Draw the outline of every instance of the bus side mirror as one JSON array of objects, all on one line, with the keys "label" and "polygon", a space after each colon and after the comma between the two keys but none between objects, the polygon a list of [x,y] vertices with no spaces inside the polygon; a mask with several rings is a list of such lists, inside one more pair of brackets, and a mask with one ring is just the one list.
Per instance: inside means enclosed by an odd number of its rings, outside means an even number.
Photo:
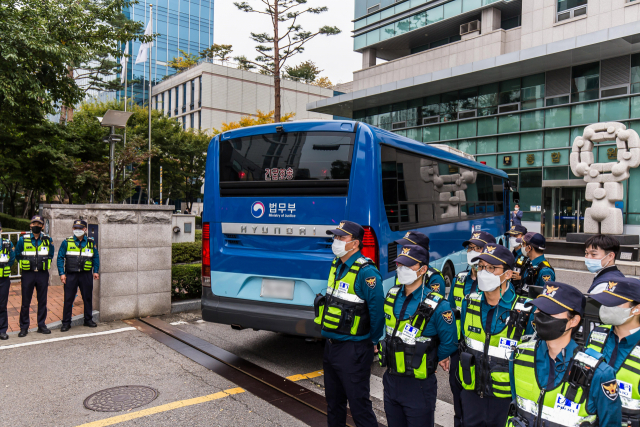
[{"label": "bus side mirror", "polygon": [[514,203],[519,203],[519,199],[520,199],[519,193],[518,191],[514,191],[513,193],[513,197]]}]

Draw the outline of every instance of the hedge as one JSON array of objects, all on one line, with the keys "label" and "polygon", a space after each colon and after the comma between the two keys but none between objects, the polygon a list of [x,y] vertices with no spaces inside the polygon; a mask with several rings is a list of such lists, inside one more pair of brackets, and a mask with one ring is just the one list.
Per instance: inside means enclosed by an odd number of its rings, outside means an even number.
[{"label": "hedge", "polygon": [[176,243],[172,244],[172,264],[181,263],[192,263],[201,260],[202,250],[202,246],[201,242],[188,242],[184,243]]},{"label": "hedge", "polygon": [[10,215],[0,213],[0,221],[2,224],[3,228],[19,230],[20,231],[28,231],[30,228],[30,220],[28,219],[11,217]]},{"label": "hedge", "polygon": [[176,265],[172,266],[172,297],[176,299],[199,298],[202,292],[201,275],[201,264],[189,264],[187,265]]},{"label": "hedge", "polygon": [[202,241],[202,230],[195,230],[195,241],[201,243]]},{"label": "hedge", "polygon": [[195,219],[196,226],[200,226],[201,228],[202,224],[202,217],[200,216],[196,216]]}]

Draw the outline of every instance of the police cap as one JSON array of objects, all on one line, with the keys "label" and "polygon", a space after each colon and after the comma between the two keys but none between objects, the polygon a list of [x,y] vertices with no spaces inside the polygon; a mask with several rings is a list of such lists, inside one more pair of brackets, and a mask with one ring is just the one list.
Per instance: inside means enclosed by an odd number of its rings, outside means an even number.
[{"label": "police cap", "polygon": [[536,307],[541,311],[547,314],[552,315],[559,314],[566,311],[573,311],[579,313],[582,317],[586,303],[586,299],[582,293],[576,288],[570,285],[558,282],[550,282],[546,283],[542,293],[534,300],[527,303]]},{"label": "police cap", "polygon": [[429,257],[428,253],[423,247],[416,245],[407,245],[402,247],[401,254],[396,258],[394,262],[409,267],[413,266],[418,263],[427,264],[428,266]]},{"label": "police cap", "polygon": [[414,231],[406,233],[404,237],[395,241],[395,243],[402,245],[402,246],[415,245],[421,246],[423,248],[428,252],[429,250],[429,237],[422,233]]},{"label": "police cap", "polygon": [[83,220],[79,219],[77,220],[75,220],[73,226],[74,229],[79,229],[86,228],[87,226],[87,222]]},{"label": "police cap", "polygon": [[516,239],[516,242],[521,243],[524,241],[527,242],[533,236],[537,233],[534,232],[528,232],[523,236],[519,238]]},{"label": "police cap", "polygon": [[484,247],[480,255],[472,259],[472,263],[478,260],[483,260],[487,262],[492,265],[506,265],[510,270],[515,262],[514,257],[510,250],[501,245],[497,244],[488,244],[484,246]]},{"label": "police cap", "polygon": [[592,294],[588,294],[591,298],[605,306],[610,307],[615,307],[627,302],[640,302],[640,280],[633,278],[624,277],[626,278],[617,278],[614,280],[609,280],[606,289],[600,293]]},{"label": "police cap", "polygon": [[36,215],[31,218],[31,223],[36,222],[41,222],[39,223],[44,224],[44,222],[43,218],[39,215]]},{"label": "police cap", "polygon": [[531,237],[527,237],[528,235],[529,234],[525,235],[524,240],[526,244],[531,246],[539,250],[544,251],[546,248],[546,240],[542,234],[538,233],[534,233]]},{"label": "police cap", "polygon": [[487,232],[483,231],[477,231],[472,233],[471,238],[461,244],[465,247],[469,245],[469,243],[473,243],[479,247],[483,247],[487,244],[496,244],[496,240],[495,240],[494,236]]},{"label": "police cap", "polygon": [[354,240],[359,240],[361,241],[364,235],[364,229],[358,224],[354,222],[343,220],[336,229],[332,230],[327,230],[326,234],[330,235],[345,236],[352,236]]},{"label": "police cap", "polygon": [[512,225],[510,230],[508,230],[505,234],[515,235],[526,234],[527,232],[527,228],[521,225]]}]

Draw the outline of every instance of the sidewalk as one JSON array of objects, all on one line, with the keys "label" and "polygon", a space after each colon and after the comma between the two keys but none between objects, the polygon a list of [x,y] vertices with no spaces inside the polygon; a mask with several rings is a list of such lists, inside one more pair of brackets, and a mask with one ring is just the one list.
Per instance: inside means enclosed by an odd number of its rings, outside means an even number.
[{"label": "sidewalk", "polygon": [[[19,316],[21,305],[21,286],[19,281],[11,284],[9,295],[7,310],[8,314],[8,332],[16,332],[20,330],[19,325]],[[47,308],[48,310],[46,324],[62,320],[63,304],[63,286],[58,286],[50,286],[48,289]],[[29,310],[30,324],[30,328],[37,328],[37,293],[35,290]],[[84,310],[82,299],[78,291],[72,310],[72,316],[83,314]]]}]

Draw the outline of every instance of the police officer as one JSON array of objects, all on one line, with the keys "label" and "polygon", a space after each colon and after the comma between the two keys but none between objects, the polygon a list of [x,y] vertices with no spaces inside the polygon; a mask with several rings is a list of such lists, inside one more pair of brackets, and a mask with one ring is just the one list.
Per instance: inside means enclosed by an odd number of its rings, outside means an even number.
[{"label": "police officer", "polygon": [[615,263],[617,256],[620,251],[620,244],[615,238],[605,235],[595,235],[588,238],[585,244],[585,263],[589,271],[596,274],[588,291],[590,293],[602,292],[608,285],[609,281],[618,281],[625,277],[623,273],[619,271]]},{"label": "police officer", "polygon": [[30,304],[33,296],[34,287],[37,292],[38,307],[37,318],[38,327],[37,332],[50,335],[51,331],[46,327],[47,307],[47,297],[49,281],[49,271],[54,254],[54,246],[51,238],[42,232],[44,221],[40,215],[35,215],[31,220],[31,233],[20,237],[16,246],[16,258],[19,262],[22,274],[21,284],[22,296],[20,315],[20,330],[19,337],[25,337],[28,333],[30,324],[29,313]]},{"label": "police officer", "polygon": [[[522,254],[528,257],[530,261],[527,265],[522,278],[522,292],[528,293],[528,286],[535,286],[544,287],[545,283],[551,281],[555,281],[555,274],[554,270],[545,258],[544,253],[546,242],[545,238],[540,233],[529,233],[521,238],[522,246]],[[519,279],[519,275],[516,274],[516,279]]]},{"label": "police officer", "polygon": [[459,369],[459,378],[464,389],[461,394],[464,427],[504,427],[511,400],[511,392],[508,362],[512,348],[533,332],[531,324],[531,308],[525,308],[526,298],[517,296],[510,282],[514,258],[508,249],[500,245],[486,244],[481,254],[471,261],[478,261],[478,288],[480,292],[469,295],[463,302],[461,313],[462,336]]},{"label": "police officer", "polygon": [[384,305],[386,329],[385,339],[379,344],[380,348],[378,355],[382,366],[388,367],[383,377],[384,393],[384,407],[389,427],[420,426],[434,426],[434,416],[437,394],[437,380],[435,374],[438,364],[446,371],[449,370],[450,357],[457,349],[457,335],[453,312],[444,297],[427,286],[427,277],[429,257],[428,253],[422,246],[408,245],[403,247],[400,256],[394,261],[398,264],[397,279],[400,284],[391,288],[386,297]]},{"label": "police officer", "polygon": [[522,252],[521,248],[522,244],[522,238],[527,233],[527,229],[521,225],[512,225],[510,230],[505,233],[509,235],[509,246],[512,250],[512,254],[514,255],[515,261],[513,270],[515,274],[511,281],[518,295],[527,296],[528,292],[523,291],[521,276],[526,268],[528,259]]},{"label": "police officer", "polygon": [[[427,259],[427,271],[425,274],[426,286],[437,293],[441,293],[444,295],[446,287],[445,279],[439,270],[430,266]],[[425,234],[414,231],[407,232],[403,238],[394,242],[402,246],[415,245],[421,246],[426,252],[428,258],[429,252],[429,238]],[[400,284],[396,279],[396,285]]]},{"label": "police officer", "polygon": [[599,352],[579,347],[572,338],[573,333],[579,328],[585,305],[585,298],[579,290],[567,284],[548,281],[540,296],[528,304],[535,306],[534,324],[538,340],[531,341],[519,345],[510,362],[511,382],[513,401],[508,426],[547,426],[551,427],[596,426],[621,426],[621,404],[614,370],[604,360]]},{"label": "police officer", "polygon": [[[448,301],[456,317],[456,322],[458,339],[460,339],[460,312],[464,298],[468,295],[477,292],[477,265],[478,261],[471,261],[479,255],[486,244],[497,244],[494,236],[487,232],[483,231],[473,232],[468,241],[463,242],[463,246],[466,250],[467,264],[467,269],[457,274],[453,286],[448,295]],[[449,378],[450,387],[452,392],[454,405],[454,427],[460,427],[462,424],[462,407],[460,399],[460,395],[462,387],[458,378],[459,357],[459,353],[457,352],[451,356],[451,366]]]},{"label": "police officer", "polygon": [[326,338],[323,360],[329,426],[345,426],[348,402],[356,427],[378,425],[370,398],[370,379],[374,348],[383,335],[384,321],[384,297],[380,273],[370,259],[363,257],[361,253],[364,230],[359,224],[349,221],[342,221],[337,229],[326,231],[334,236],[332,250],[335,256],[330,271],[326,295],[317,294],[314,304],[316,315],[315,322],[321,325],[321,335]]},{"label": "police officer", "polygon": [[[7,334],[8,324],[7,306],[10,287],[10,281],[11,267],[13,266],[15,259],[15,254],[14,247],[11,241],[7,239],[2,239],[0,243],[1,244],[0,251],[0,340],[6,340],[9,338]],[[0,235],[2,232],[2,226],[0,222]]]},{"label": "police officer", "polygon": [[622,408],[622,426],[640,427],[640,391],[638,387],[640,380],[640,308],[640,280],[632,278],[621,278],[607,283],[607,287],[602,292],[590,295],[593,299],[602,304],[599,311],[600,318],[603,323],[592,331],[586,346],[602,353],[605,361],[615,371],[618,384]]},{"label": "police officer", "polygon": [[61,332],[67,332],[70,328],[73,304],[79,287],[84,306],[84,326],[93,327],[98,326],[93,320],[92,305],[93,280],[99,280],[99,258],[98,249],[93,238],[86,236],[87,222],[79,219],[74,221],[73,228],[73,235],[62,241],[57,258],[57,265],[60,278],[64,286],[64,303]]}]

